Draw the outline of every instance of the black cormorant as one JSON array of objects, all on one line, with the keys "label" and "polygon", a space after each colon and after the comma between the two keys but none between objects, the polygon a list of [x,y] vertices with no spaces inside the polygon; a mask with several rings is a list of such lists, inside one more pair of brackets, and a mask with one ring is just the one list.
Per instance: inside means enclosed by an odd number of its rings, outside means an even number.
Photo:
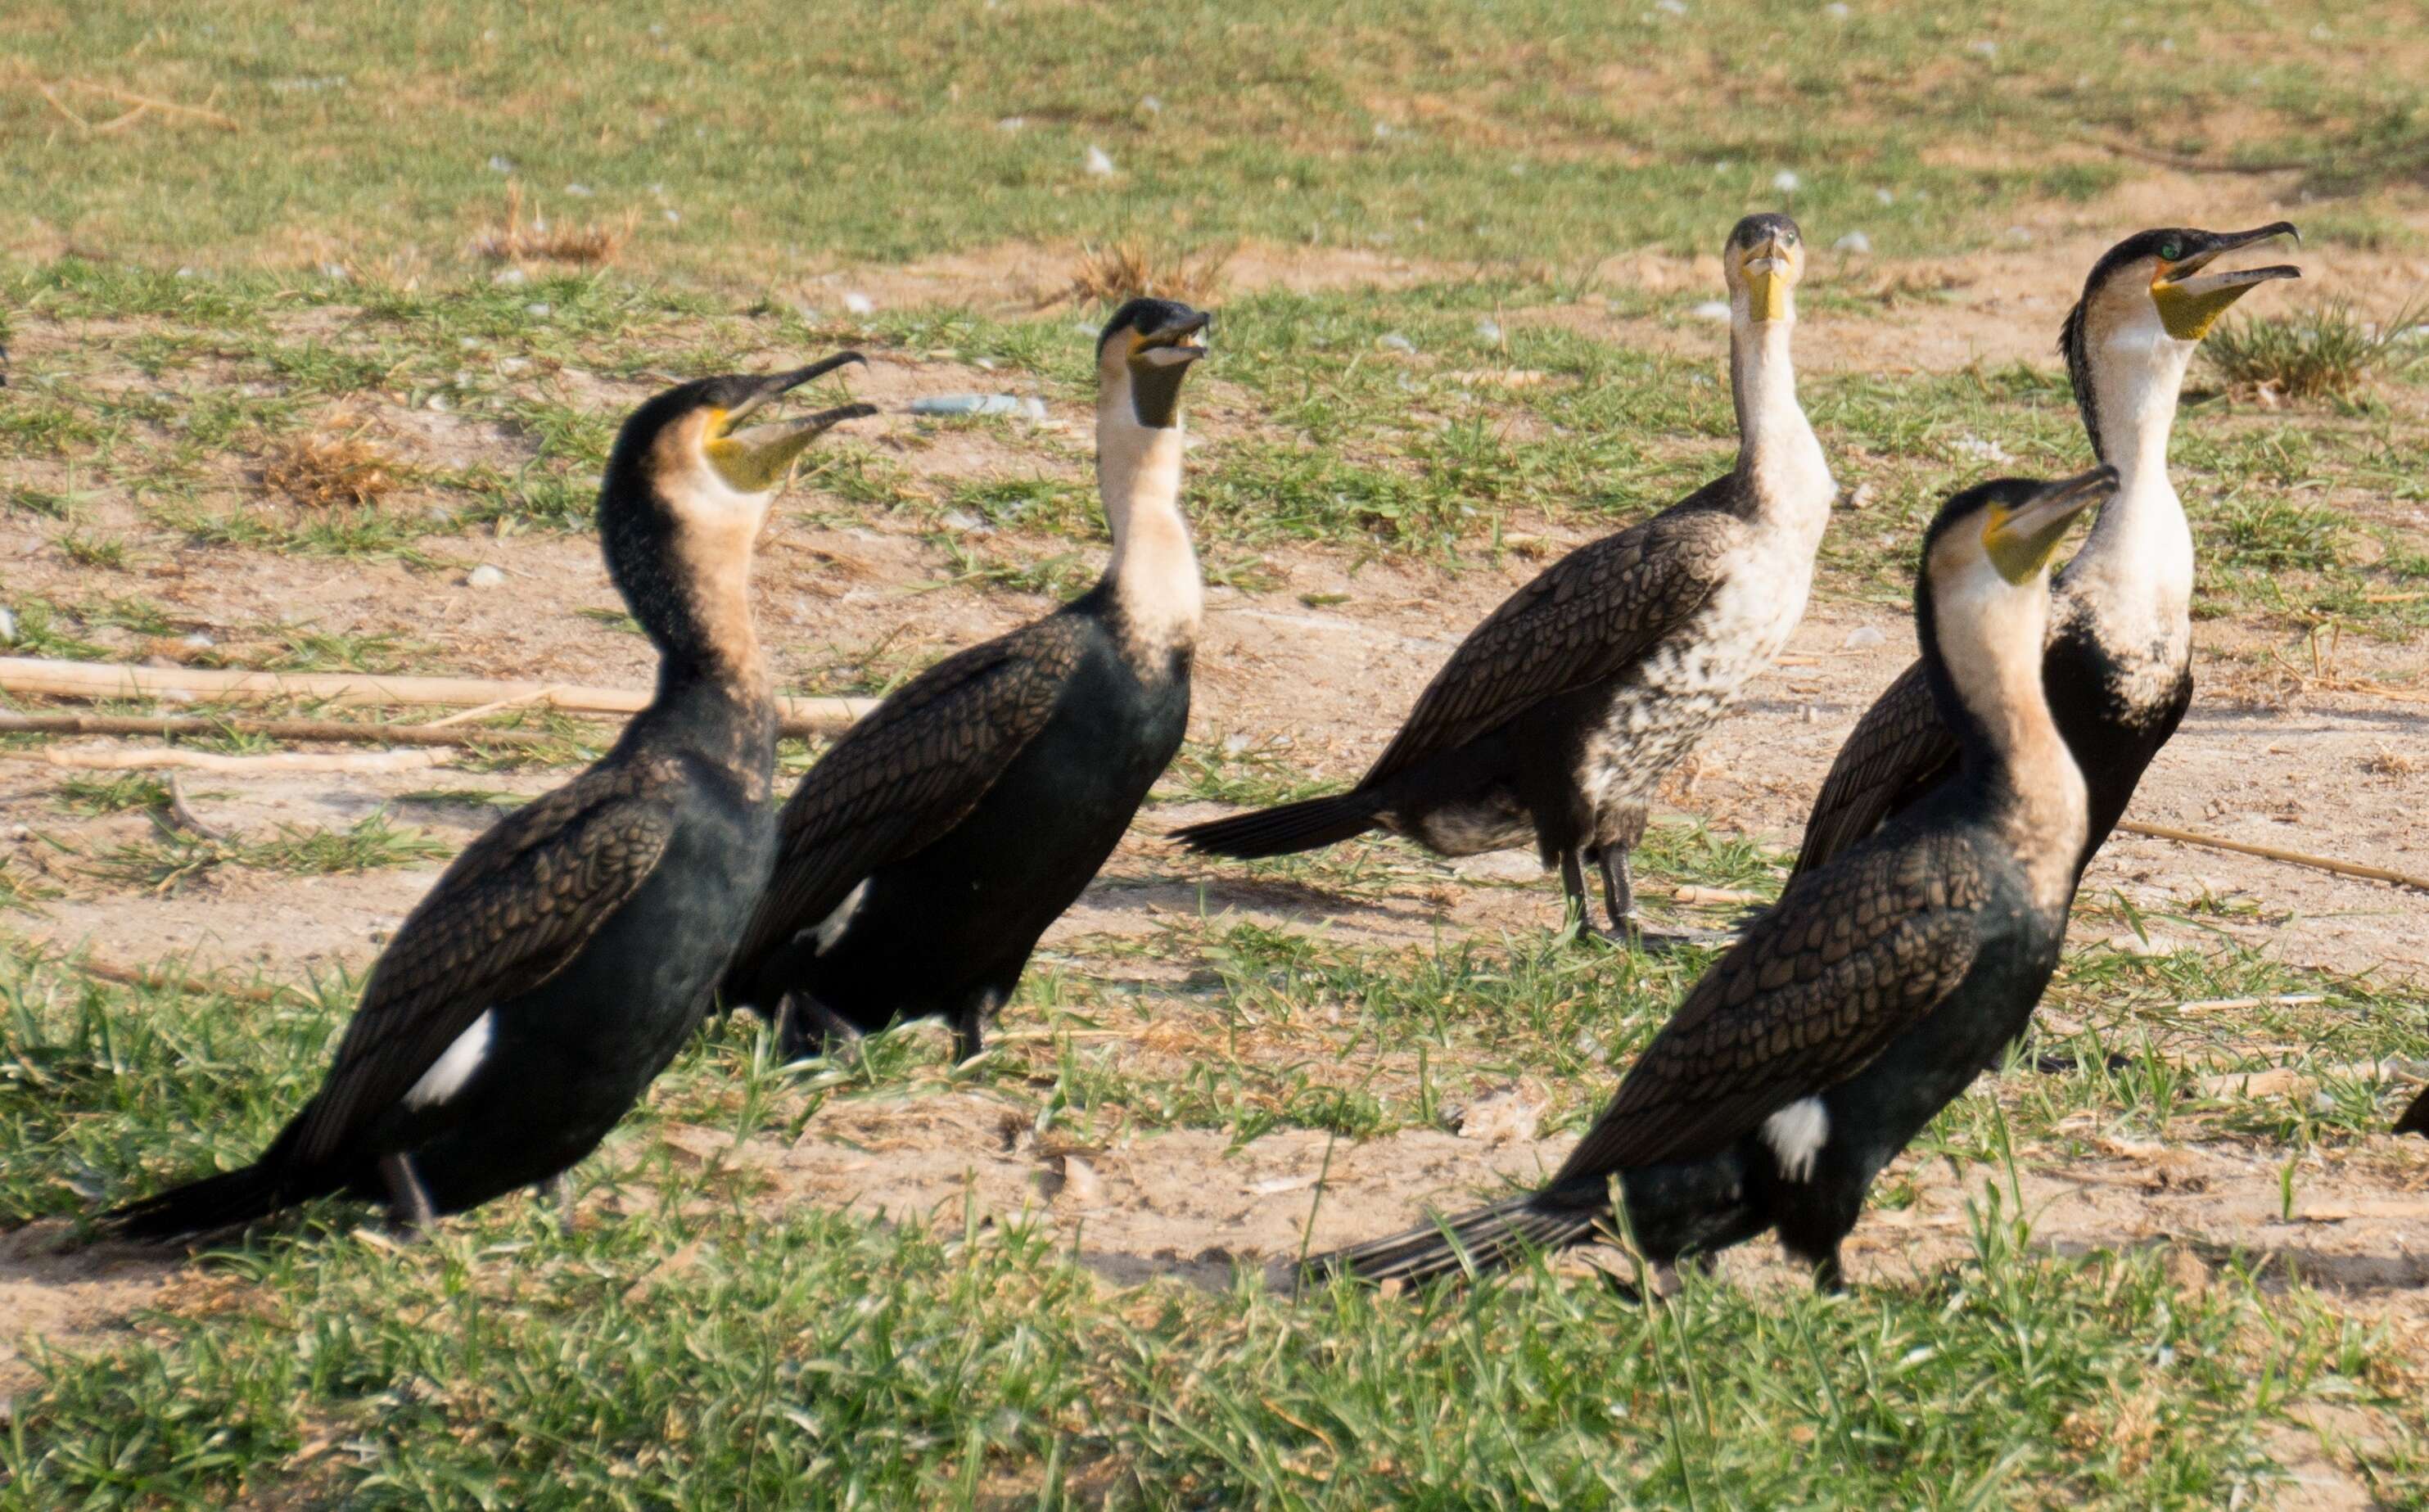
[{"label": "black cormorant", "polygon": [[699,1022],[767,874],[774,850],[770,803],[777,718],[747,599],[754,541],[792,460],[836,422],[875,412],[858,403],[738,433],[734,427],[779,395],[859,356],[849,353],[787,373],[703,379],[658,394],[625,421],[608,463],[598,510],[609,575],[661,657],[655,696],[604,757],[579,777],[511,814],[466,848],[406,920],[377,963],[320,1091],[255,1163],[124,1207],[103,1222],[121,1236],[151,1241],[217,1232],[326,1193],[385,1200],[409,1230],[521,1187],[549,1182],[591,1152],[666,1065]]},{"label": "black cormorant", "polygon": [[1654,518],[1573,551],[1512,597],[1466,638],[1427,688],[1389,747],[1351,791],[1192,826],[1175,837],[1196,851],[1253,859],[1321,847],[1378,828],[1409,837],[1440,855],[1465,855],[1533,842],[1545,865],[1558,864],[1571,907],[1585,914],[1584,863],[1598,864],[1612,929],[1638,934],[1629,865],[1655,789],[1777,651],[1801,616],[1837,485],[1796,398],[1790,348],[1805,246],[1787,216],[1749,215],[1731,231],[1722,259],[1732,304],[1731,378],[1742,445],[1735,468]]},{"label": "black cormorant", "polygon": [[1933,698],[1961,746],[1957,778],[1826,867],[1799,878],[1702,978],[1627,1075],[1611,1105],[1545,1189],[1472,1213],[1310,1260],[1310,1273],[1412,1279],[1507,1264],[1528,1249],[1561,1248],[1612,1230],[1611,1182],[1624,1195],[1627,1233],[1666,1287],[1672,1263],[1774,1230],[1826,1288],[1840,1284],[1839,1250],[1876,1174],[2024,1027],[2058,960],[2086,813],[2085,784],[2054,725],[2040,676],[2047,608],[2045,565],[2071,520],[2115,487],[2115,471],[2107,468],[2053,485],[2011,479],[1967,489],[1942,508],[1925,540],[1914,611]]},{"label": "black cormorant", "polygon": [[[2168,473],[2167,450],[2181,383],[2200,340],[2227,307],[2260,282],[2300,276],[2290,265],[2206,272],[2219,255],[2296,230],[2284,222],[2226,234],[2182,228],[2146,230],[2117,244],[2097,262],[2063,327],[2060,345],[2095,457],[2118,468],[2121,483],[2080,550],[2055,579],[2044,677],[2055,718],[2086,778],[2090,824],[2078,876],[2122,817],[2142,773],[2175,731],[2191,699],[2189,600],[2195,573],[2191,534]],[[1958,764],[1958,743],[1937,713],[1919,663],[1894,681],[1861,719],[1835,759],[1808,823],[1796,870],[1815,869],[1951,777]]]},{"label": "black cormorant", "polygon": [[1113,537],[1112,560],[1095,588],[1052,615],[941,662],[902,687],[842,737],[802,781],[782,812],[776,871],[724,983],[727,1007],[756,1007],[777,1020],[787,1056],[810,1054],[818,1043],[932,1016],[949,1021],[961,1060],[980,1053],[983,1021],[1011,995],[1041,934],[1076,899],[1116,845],[1183,736],[1203,589],[1180,499],[1184,441],[1179,397],[1189,368],[1204,354],[1210,316],[1169,300],[1137,299],[1117,309],[1099,337],[1098,478]]}]

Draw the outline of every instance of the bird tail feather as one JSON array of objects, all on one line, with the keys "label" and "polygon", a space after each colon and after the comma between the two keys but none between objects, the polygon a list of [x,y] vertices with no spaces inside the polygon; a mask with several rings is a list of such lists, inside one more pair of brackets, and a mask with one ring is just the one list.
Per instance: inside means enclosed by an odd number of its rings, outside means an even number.
[{"label": "bird tail feather", "polygon": [[1454,1274],[1479,1274],[1517,1263],[1529,1254],[1558,1251],[1592,1239],[1606,1213],[1604,1207],[1557,1200],[1543,1192],[1533,1192],[1397,1234],[1310,1257],[1302,1267],[1303,1279],[1315,1282],[1337,1274],[1375,1284],[1394,1280],[1413,1283]]},{"label": "bird tail feather", "polygon": [[2400,1134],[2418,1134],[2429,1138],[2429,1091],[2424,1091],[2393,1126],[2393,1132]]},{"label": "bird tail feather", "polygon": [[1243,859],[1265,858],[1322,847],[1355,836],[1377,827],[1377,801],[1371,794],[1354,791],[1294,802],[1175,830],[1171,837],[1194,852]]},{"label": "bird tail feather", "polygon": [[288,1126],[256,1161],[246,1167],[199,1179],[111,1210],[99,1220],[104,1231],[136,1242],[156,1243],[216,1233],[251,1223],[285,1208],[337,1191],[349,1184],[343,1175],[299,1172],[289,1157],[301,1126],[301,1119]]},{"label": "bird tail feather", "polygon": [[260,1162],[240,1169],[207,1177],[112,1210],[100,1221],[105,1229],[120,1238],[153,1244],[233,1228],[269,1215],[290,1201],[282,1173]]}]

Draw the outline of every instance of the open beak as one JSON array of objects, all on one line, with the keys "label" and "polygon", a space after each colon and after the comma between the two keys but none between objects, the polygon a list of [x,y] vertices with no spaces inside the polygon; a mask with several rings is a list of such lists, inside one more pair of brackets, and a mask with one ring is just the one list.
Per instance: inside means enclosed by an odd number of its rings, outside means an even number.
[{"label": "open beak", "polygon": [[1745,255],[1741,265],[1748,288],[1750,316],[1755,321],[1770,321],[1787,319],[1790,258],[1788,248],[1774,235]]},{"label": "open beak", "polygon": [[719,473],[735,489],[748,493],[763,492],[780,483],[797,457],[815,438],[843,422],[879,414],[875,405],[852,403],[816,412],[797,419],[735,431],[735,423],[783,394],[845,366],[866,363],[861,353],[847,352],[798,370],[768,376],[759,388],[726,413],[720,434],[707,448]]},{"label": "open beak", "polygon": [[2200,341],[2218,319],[2251,288],[2264,282],[2301,277],[2300,270],[2290,265],[2202,272],[2211,262],[2224,253],[2283,235],[2301,239],[2292,222],[2282,222],[2247,231],[2221,234],[2197,250],[2173,263],[2160,263],[2151,289],[2168,334],[2179,340]]},{"label": "open beak", "polygon": [[1187,319],[1162,328],[1139,339],[1135,353],[1140,359],[1160,366],[1183,365],[1203,358],[1207,353],[1213,318],[1208,312],[1196,311]]},{"label": "open beak", "polygon": [[1996,517],[1985,527],[1984,546],[1994,566],[2010,583],[2023,584],[2044,571],[2066,532],[2082,513],[2112,497],[2119,484],[2116,468],[2105,465],[2089,471],[2047,485],[2024,505]]}]

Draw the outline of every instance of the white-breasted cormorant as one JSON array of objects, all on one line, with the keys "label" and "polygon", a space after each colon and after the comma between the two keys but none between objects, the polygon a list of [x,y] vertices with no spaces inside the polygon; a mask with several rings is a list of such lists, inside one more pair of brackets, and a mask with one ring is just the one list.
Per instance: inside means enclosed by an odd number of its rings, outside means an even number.
[{"label": "white-breasted cormorant", "polygon": [[[2055,718],[2086,778],[2090,821],[2077,876],[2121,819],[2144,770],[2175,731],[2191,699],[2189,603],[2195,567],[2190,529],[2168,473],[2167,450],[2182,381],[2201,337],[2231,304],[2261,282],[2300,276],[2290,265],[2206,272],[2218,255],[2296,229],[2284,222],[2224,234],[2186,228],[2146,230],[2117,244],[2097,262],[2064,324],[2060,344],[2094,456],[2119,468],[2120,485],[2079,551],[2055,579],[2044,674]],[[1939,718],[1919,663],[1890,684],[1840,749],[1811,813],[1795,869],[1813,870],[1951,777],[1957,765],[1958,742]]]},{"label": "white-breasted cormorant", "polygon": [[790,463],[821,432],[874,410],[859,403],[737,433],[735,426],[779,395],[859,356],[850,353],[787,373],[703,379],[656,395],[625,421],[609,460],[598,505],[603,548],[612,581],[661,655],[655,696],[599,763],[504,818],[464,850],[408,917],[376,964],[320,1091],[255,1163],[121,1208],[103,1222],[122,1237],[156,1241],[216,1232],[328,1193],[385,1200],[406,1228],[559,1175],[595,1148],[694,1031],[765,879],[774,850],[770,810],[777,718],[747,596],[754,542]]},{"label": "white-breasted cormorant", "polygon": [[1409,837],[1440,855],[1465,855],[1533,842],[1545,865],[1559,864],[1566,896],[1583,920],[1585,862],[1599,865],[1612,929],[1638,934],[1628,856],[1644,830],[1647,805],[1661,778],[1694,748],[1751,678],[1767,666],[1802,615],[1837,485],[1796,398],[1791,347],[1805,246],[1793,221],[1768,213],[1746,217],[1730,233],[1722,258],[1732,306],[1731,378],[1742,447],[1734,468],[1653,518],[1573,551],[1517,592],[1468,635],[1427,688],[1392,743],[1351,791],[1188,827],[1175,837],[1196,851],[1252,859],[1317,848],[1378,828]]},{"label": "white-breasted cormorant", "polygon": [[1965,490],[1942,508],[1925,537],[1914,602],[1931,694],[1961,747],[1958,776],[1830,864],[1797,879],[1701,980],[1628,1073],[1609,1108],[1545,1189],[1466,1215],[1313,1259],[1310,1274],[1412,1279],[1507,1264],[1528,1249],[1558,1249],[1612,1230],[1611,1181],[1624,1198],[1627,1234],[1664,1278],[1675,1260],[1746,1241],[1771,1228],[1826,1288],[1840,1283],[1839,1251],[1877,1173],[2023,1029],[2058,960],[2086,816],[2085,784],[2052,719],[2040,671],[2047,612],[2046,565],[2068,524],[2114,487],[2113,468],[2052,485],[2008,479]]},{"label": "white-breasted cormorant", "polygon": [[1098,339],[1097,475],[1114,542],[1109,567],[1092,590],[1050,616],[944,660],[900,689],[845,734],[803,780],[783,810],[775,874],[724,982],[726,1006],[759,1008],[779,1022],[787,1056],[809,1054],[820,1041],[939,1015],[950,1025],[961,1060],[980,1052],[983,1022],[1011,995],[1041,934],[1077,898],[1116,844],[1184,735],[1203,587],[1180,501],[1184,440],[1179,400],[1185,374],[1204,353],[1210,316],[1169,300],[1137,299],[1116,310]]}]

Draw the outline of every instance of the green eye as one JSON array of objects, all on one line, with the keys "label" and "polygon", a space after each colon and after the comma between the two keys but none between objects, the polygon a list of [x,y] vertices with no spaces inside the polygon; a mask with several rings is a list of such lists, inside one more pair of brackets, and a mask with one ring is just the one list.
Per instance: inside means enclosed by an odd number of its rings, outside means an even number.
[{"label": "green eye", "polygon": [[2173,262],[2179,260],[2183,255],[2180,241],[2172,239],[2162,244],[2159,255],[2164,261]]}]

